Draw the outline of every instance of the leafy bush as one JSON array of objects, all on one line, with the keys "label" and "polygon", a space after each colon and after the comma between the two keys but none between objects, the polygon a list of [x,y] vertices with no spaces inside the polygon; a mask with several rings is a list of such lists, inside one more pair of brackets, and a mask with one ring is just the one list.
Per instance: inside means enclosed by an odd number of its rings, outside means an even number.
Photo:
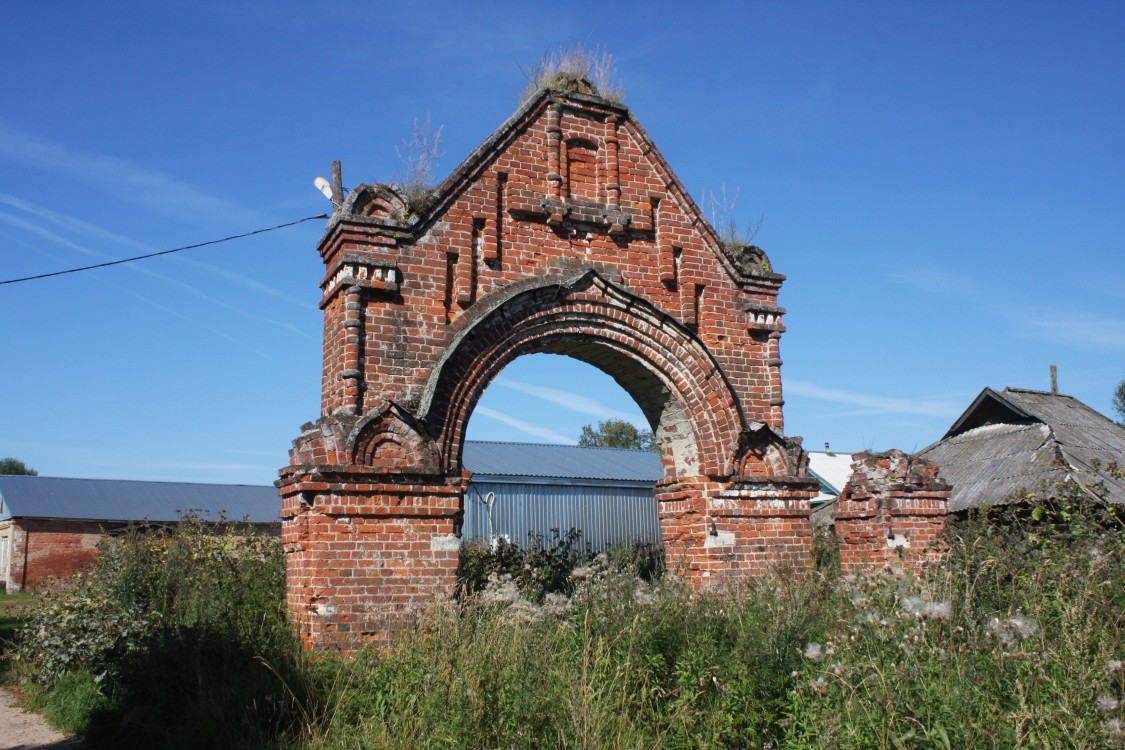
[{"label": "leafy bush", "polygon": [[552,528],[548,534],[530,534],[527,543],[523,545],[509,542],[506,538],[498,537],[491,541],[485,539],[470,541],[462,544],[458,570],[459,589],[466,595],[482,591],[490,581],[502,576],[508,576],[513,579],[524,597],[538,604],[548,593],[570,593],[572,589],[570,574],[588,556],[578,545],[581,535],[579,530],[571,529],[564,533]]},{"label": "leafy bush", "polygon": [[284,613],[284,567],[280,540],[227,525],[214,525],[190,516],[171,530],[138,528],[105,543],[96,562],[71,591],[44,596],[20,636],[16,657],[21,675],[46,693],[47,715],[68,730],[85,732],[94,747],[263,747],[295,725],[297,694],[289,686],[303,684],[299,653]]},{"label": "leafy bush", "polygon": [[[459,591],[463,597],[482,592],[492,582],[511,580],[525,600],[539,605],[550,594],[572,595],[577,580],[572,574],[592,561],[596,556],[580,546],[581,530],[571,529],[564,533],[552,528],[548,534],[530,534],[526,544],[520,545],[499,537],[491,541],[482,539],[465,542],[461,547],[457,577]],[[602,557],[615,570],[627,570],[645,580],[652,580],[664,574],[663,548],[659,545],[635,543],[612,546]]]},{"label": "leafy bush", "polygon": [[32,610],[25,630],[20,634],[17,658],[27,662],[36,681],[46,688],[51,688],[68,674],[84,671],[104,676],[116,671],[122,660],[132,653],[142,649],[157,630],[159,613],[147,611],[136,605],[113,599],[108,591],[83,587],[70,592],[44,595],[43,603]]}]

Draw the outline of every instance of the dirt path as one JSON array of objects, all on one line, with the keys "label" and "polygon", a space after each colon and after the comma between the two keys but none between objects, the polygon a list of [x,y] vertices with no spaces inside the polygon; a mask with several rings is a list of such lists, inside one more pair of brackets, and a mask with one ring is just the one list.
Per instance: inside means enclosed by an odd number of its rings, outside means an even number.
[{"label": "dirt path", "polygon": [[80,741],[68,738],[48,725],[41,715],[27,712],[18,707],[16,698],[9,689],[0,687],[0,750],[81,750],[85,747]]}]

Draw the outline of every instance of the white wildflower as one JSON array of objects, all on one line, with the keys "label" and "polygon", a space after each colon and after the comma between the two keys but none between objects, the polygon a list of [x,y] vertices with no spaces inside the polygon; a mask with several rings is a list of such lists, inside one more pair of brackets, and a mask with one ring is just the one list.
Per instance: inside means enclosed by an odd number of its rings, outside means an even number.
[{"label": "white wildflower", "polygon": [[498,576],[494,573],[489,576],[486,586],[480,595],[480,600],[487,603],[508,604],[513,604],[522,598],[518,586],[509,574]]},{"label": "white wildflower", "polygon": [[633,597],[634,601],[638,604],[645,606],[653,604],[656,599],[655,593],[650,585],[643,581],[638,581],[634,590]]},{"label": "white wildflower", "polygon": [[916,597],[905,597],[899,602],[904,610],[918,619],[944,620],[950,618],[952,614],[952,606],[946,602],[934,602]]},{"label": "white wildflower", "polygon": [[507,616],[510,620],[518,622],[533,622],[539,619],[541,613],[538,607],[525,599],[521,598],[511,604],[507,612]]},{"label": "white wildflower", "polygon": [[1018,642],[1026,640],[1038,635],[1040,631],[1039,625],[1035,621],[1019,615],[1002,620],[993,617],[989,622],[987,628],[988,635],[996,639],[1002,645],[1006,647]]},{"label": "white wildflower", "polygon": [[1121,706],[1121,701],[1108,695],[1101,695],[1097,700],[1098,710],[1102,713],[1111,713],[1117,710]]},{"label": "white wildflower", "polygon": [[579,581],[583,580],[592,576],[594,572],[593,568],[588,565],[576,568],[570,573],[570,577],[574,580]]},{"label": "white wildflower", "polygon": [[571,607],[571,601],[566,595],[559,593],[550,593],[545,596],[541,609],[547,614],[557,616],[562,616],[568,613]]},{"label": "white wildflower", "polygon": [[814,642],[809,642],[804,651],[804,656],[811,661],[819,661],[824,655],[823,648],[820,643]]}]

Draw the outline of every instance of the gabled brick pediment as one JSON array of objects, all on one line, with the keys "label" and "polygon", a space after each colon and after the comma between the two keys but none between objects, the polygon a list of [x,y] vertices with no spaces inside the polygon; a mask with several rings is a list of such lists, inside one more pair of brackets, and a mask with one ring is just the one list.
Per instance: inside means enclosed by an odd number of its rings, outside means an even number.
[{"label": "gabled brick pediment", "polygon": [[352,192],[328,228],[322,250],[341,223],[368,225],[370,234],[392,245],[426,245],[429,239],[475,242],[485,263],[501,263],[506,245],[539,240],[544,264],[566,255],[586,261],[612,262],[623,252],[641,250],[657,284],[672,285],[711,282],[720,272],[736,287],[775,289],[785,277],[775,272],[761,247],[726,247],[628,107],[588,94],[543,90],[527,102],[428,194],[409,196],[390,185],[362,185]]}]

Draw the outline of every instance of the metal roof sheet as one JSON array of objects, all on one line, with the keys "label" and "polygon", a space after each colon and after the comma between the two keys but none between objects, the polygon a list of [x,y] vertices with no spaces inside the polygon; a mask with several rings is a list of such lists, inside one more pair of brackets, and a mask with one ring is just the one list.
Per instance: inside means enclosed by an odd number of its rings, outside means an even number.
[{"label": "metal roof sheet", "polygon": [[[852,453],[808,451],[810,473],[827,485],[838,497],[851,476],[854,461]],[[817,500],[827,500],[832,496],[821,493],[822,497],[818,497]]]},{"label": "metal roof sheet", "polygon": [[277,523],[281,500],[274,486],[236,485],[102,479],[88,479],[2,475],[0,479],[0,517],[55,518],[86,520],[170,522],[178,520],[184,512],[195,511],[204,518],[216,521],[221,513],[228,520],[246,520],[252,523]]},{"label": "metal roof sheet", "polygon": [[659,453],[649,450],[581,447],[577,446],[481,441],[466,441],[462,461],[465,468],[478,475],[569,478],[576,479],[624,480],[654,482],[664,475]]}]

